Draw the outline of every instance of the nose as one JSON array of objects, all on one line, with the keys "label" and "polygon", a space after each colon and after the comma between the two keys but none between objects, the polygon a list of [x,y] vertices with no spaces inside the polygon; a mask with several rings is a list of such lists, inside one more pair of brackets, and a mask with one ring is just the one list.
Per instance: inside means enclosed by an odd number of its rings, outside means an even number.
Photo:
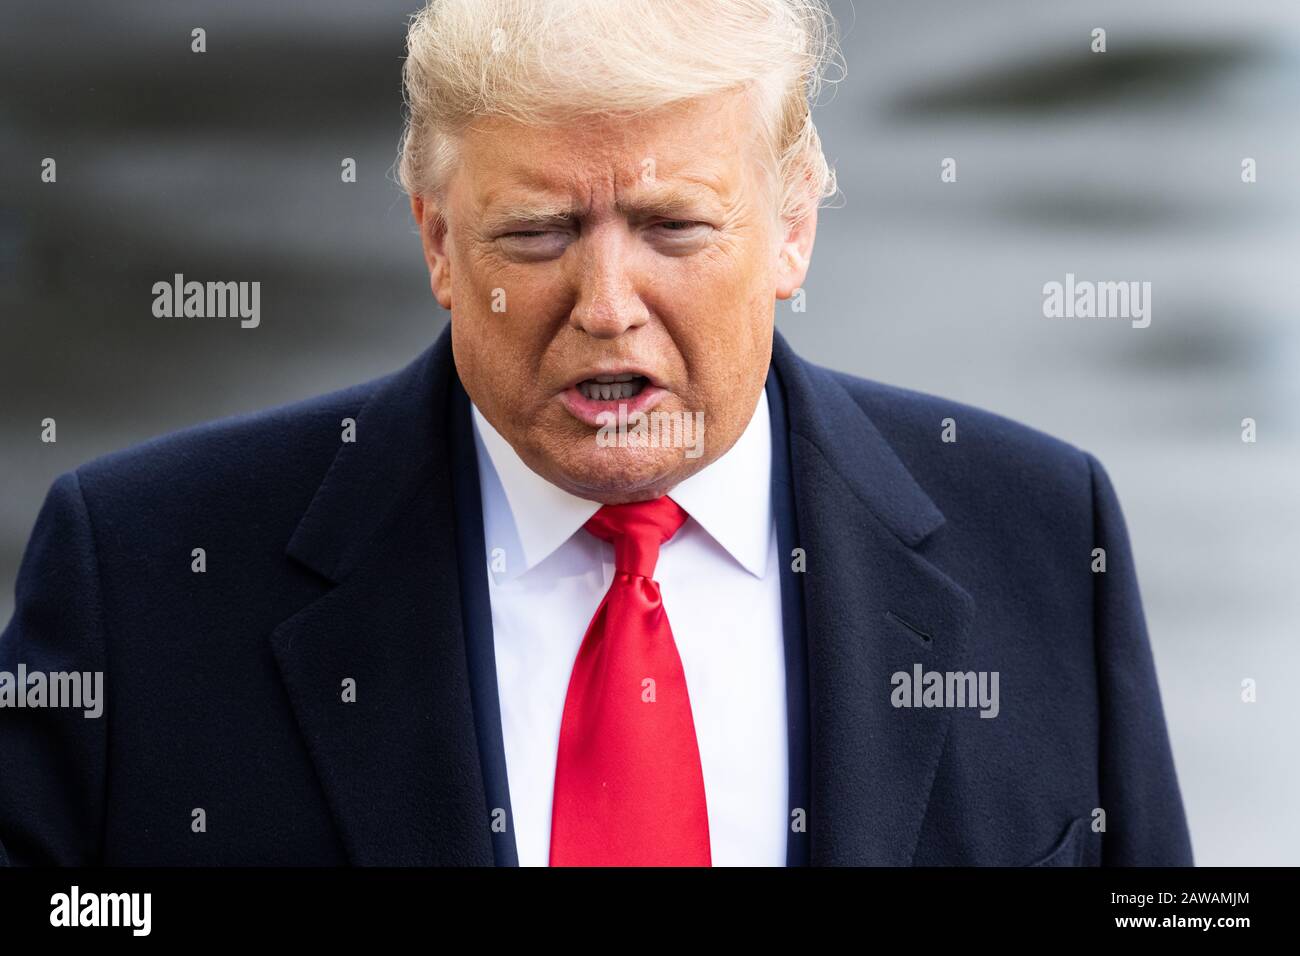
[{"label": "nose", "polygon": [[573,257],[574,281],[579,294],[570,315],[570,325],[596,338],[611,339],[646,323],[650,312],[638,293],[639,279],[636,269],[636,252],[632,238],[618,223],[606,223],[588,231],[579,241],[581,255]]}]

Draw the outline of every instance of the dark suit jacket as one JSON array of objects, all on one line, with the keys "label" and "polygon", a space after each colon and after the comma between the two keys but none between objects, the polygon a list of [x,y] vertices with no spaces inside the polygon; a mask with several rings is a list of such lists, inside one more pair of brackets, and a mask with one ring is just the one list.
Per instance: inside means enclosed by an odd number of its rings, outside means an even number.
[{"label": "dark suit jacket", "polygon": [[[0,671],[104,671],[105,715],[95,720],[69,709],[0,709],[0,862],[75,864],[509,864],[515,862],[493,663],[479,502],[468,411],[446,335],[400,373],[306,402],[184,431],[87,464],[55,481],[37,521],[18,579],[16,614],[0,639]],[[1123,519],[1107,475],[1090,454],[984,411],[832,372],[800,360],[777,335],[768,390],[776,401],[774,487],[782,551],[802,549],[807,569],[782,571],[790,692],[792,820],[792,864],[1190,864],[1191,852]],[[891,674],[924,671],[999,673],[999,715],[989,720],[970,707],[895,708]],[[957,442],[941,442],[942,419],[955,419]],[[1106,549],[1106,572],[1091,571],[1093,547]],[[193,548],[206,550],[206,572],[191,571]],[[343,419],[356,419],[355,442],[341,442]],[[355,680],[356,702],[343,702],[344,680]]]}]

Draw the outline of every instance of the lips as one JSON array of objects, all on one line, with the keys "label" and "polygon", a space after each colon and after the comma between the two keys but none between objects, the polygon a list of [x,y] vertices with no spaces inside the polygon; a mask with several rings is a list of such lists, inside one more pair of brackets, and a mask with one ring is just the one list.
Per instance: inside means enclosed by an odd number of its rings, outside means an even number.
[{"label": "lips", "polygon": [[656,385],[650,377],[635,370],[624,370],[592,374],[572,384],[561,393],[561,399],[571,415],[593,428],[608,424],[611,415],[617,417],[620,407],[626,407],[626,415],[638,412],[646,413],[661,401],[668,390]]}]

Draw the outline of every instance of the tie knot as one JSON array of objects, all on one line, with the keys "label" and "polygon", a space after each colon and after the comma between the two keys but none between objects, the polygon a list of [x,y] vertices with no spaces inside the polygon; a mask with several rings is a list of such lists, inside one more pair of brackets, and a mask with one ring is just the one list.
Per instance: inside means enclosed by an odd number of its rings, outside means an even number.
[{"label": "tie knot", "polygon": [[583,526],[593,535],[614,545],[616,572],[653,578],[661,544],[671,539],[688,517],[687,513],[667,495],[647,501],[603,506]]}]

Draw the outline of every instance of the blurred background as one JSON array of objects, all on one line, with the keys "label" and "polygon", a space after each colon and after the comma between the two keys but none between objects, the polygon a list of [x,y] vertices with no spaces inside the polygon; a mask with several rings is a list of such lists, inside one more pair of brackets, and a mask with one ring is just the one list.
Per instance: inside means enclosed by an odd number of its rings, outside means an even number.
[{"label": "blurred background", "polygon": [[[1198,864],[1300,864],[1300,693],[1300,324],[1300,5],[1290,2],[1093,0],[1086,8],[1026,0],[834,2],[848,73],[822,95],[818,124],[842,194],[823,210],[803,314],[779,304],[777,325],[806,358],[850,372],[979,405],[1049,432],[1098,455],[1112,476],[1126,512]],[[0,619],[9,620],[21,552],[51,480],[90,458],[187,425],[317,394],[393,371],[422,351],[448,319],[433,300],[407,201],[392,178],[401,120],[400,70],[406,19],[417,2],[312,0],[49,4],[16,0],[0,9]],[[154,319],[151,286],[179,271],[189,278],[262,282],[261,327],[244,331],[236,320]],[[1152,282],[1152,324],[1043,318],[1042,286],[1070,272],[1082,279]],[[341,158],[357,159],[358,182],[340,183]],[[57,186],[40,182],[40,162],[57,159]],[[193,27],[207,30],[207,54],[189,52]],[[43,418],[57,419],[58,443],[40,442]],[[1258,421],[1258,442],[1241,442],[1241,419]],[[940,161],[957,160],[957,182],[940,182]],[[1106,29],[1107,53],[1091,53],[1091,30]],[[1258,183],[1241,182],[1243,158],[1257,161]],[[1241,702],[1241,681],[1257,681],[1257,703]]]}]

